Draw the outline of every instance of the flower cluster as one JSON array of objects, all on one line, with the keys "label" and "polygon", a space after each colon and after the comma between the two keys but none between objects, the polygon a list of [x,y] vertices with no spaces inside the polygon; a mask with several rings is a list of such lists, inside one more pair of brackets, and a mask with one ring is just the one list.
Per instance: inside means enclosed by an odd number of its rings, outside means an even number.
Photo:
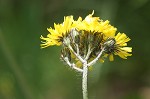
[{"label": "flower cluster", "polygon": [[[50,27],[50,28],[46,29],[50,32],[49,33],[46,37],[41,36],[41,38],[43,41],[41,45],[42,49],[43,48],[54,45],[60,46],[61,44],[63,47],[61,53],[61,57],[68,65],[75,61],[75,65],[76,64],[80,65],[78,64],[82,63],[82,60],[88,60],[86,61],[90,63],[99,55],[100,51],[102,55],[98,59],[102,62],[104,62],[104,58],[109,57],[109,60],[112,61],[114,60],[113,55],[117,55],[124,59],[127,59],[127,56],[129,56],[133,55],[128,52],[132,52],[132,48],[131,47],[127,47],[127,42],[131,40],[130,39],[125,33],[116,33],[117,30],[118,29],[111,25],[110,24],[108,20],[104,21],[102,20],[98,17],[93,17],[94,11],[90,14],[85,17],[85,19],[83,19],[80,17],[76,20],[73,19],[73,16],[68,16],[64,17],[64,22],[60,24],[55,24],[54,22],[54,29]],[[91,64],[89,65],[94,65],[92,64]]]}]

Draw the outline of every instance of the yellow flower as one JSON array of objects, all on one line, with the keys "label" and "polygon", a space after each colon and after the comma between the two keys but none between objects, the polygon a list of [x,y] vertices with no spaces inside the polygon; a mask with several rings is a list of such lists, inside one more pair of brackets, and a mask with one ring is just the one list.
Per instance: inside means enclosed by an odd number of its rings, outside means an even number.
[{"label": "yellow flower", "polygon": [[127,59],[127,56],[129,56],[133,55],[128,52],[132,52],[132,47],[125,47],[127,46],[127,42],[130,41],[130,38],[126,36],[127,35],[123,33],[119,33],[113,38],[108,38],[105,42],[103,46],[105,47],[105,57],[109,55],[109,60],[112,61],[114,60],[113,54],[116,55],[117,55],[124,59]]},{"label": "yellow flower", "polygon": [[47,29],[50,33],[47,35],[47,37],[40,36],[42,37],[40,38],[46,42],[41,42],[44,44],[41,44],[41,47],[44,48],[49,46],[56,45],[60,46],[62,44],[63,40],[63,39],[70,31],[72,27],[72,23],[74,20],[73,21],[73,16],[66,16],[68,17],[64,17],[64,22],[61,24],[55,24],[54,22],[54,29],[51,28],[51,27]]},{"label": "yellow flower", "polygon": [[56,45],[60,46],[62,43],[64,39],[67,35],[68,34],[70,33],[71,29],[75,28],[76,29],[78,30],[76,31],[87,33],[92,33],[92,34],[96,33],[102,35],[104,35],[104,37],[114,37],[115,33],[117,29],[114,27],[110,25],[108,20],[104,21],[99,19],[101,18],[97,17],[93,17],[94,12],[93,10],[92,14],[87,15],[83,21],[81,17],[79,17],[77,21],[75,21],[73,20],[73,16],[68,16],[64,17],[64,22],[61,24],[55,24],[54,22],[54,29],[50,27],[50,28],[46,29],[50,32],[49,33],[46,37],[41,36],[41,39],[45,41],[42,41],[41,47],[44,48],[49,46]]},{"label": "yellow flower", "polygon": [[93,17],[94,13],[94,10],[91,15],[90,13],[88,16],[87,15],[83,21],[81,17],[79,17],[77,21],[74,21],[73,25],[77,27],[75,28],[79,31],[83,31],[83,30],[88,32],[89,33],[97,33],[102,34],[106,36],[114,37],[115,33],[117,29],[114,27],[110,25],[108,20],[104,21],[102,20],[98,17]]},{"label": "yellow flower", "polygon": [[82,28],[81,26],[80,29],[83,30],[90,32],[97,32],[99,29],[98,30],[99,26],[98,28],[99,24],[99,20],[100,21],[99,17],[92,17],[94,13],[94,10],[91,15],[90,13],[87,17],[86,15],[85,19],[82,21],[83,26],[82,24]]},{"label": "yellow flower", "polygon": [[114,37],[117,30],[118,29],[110,25],[108,20],[104,21],[106,22],[101,21],[100,24],[99,28],[99,32],[102,32],[104,35],[104,37]]},{"label": "yellow flower", "polygon": [[49,33],[46,37],[41,36],[41,38],[43,41],[41,45],[42,49],[43,48],[50,46],[55,45],[59,46],[63,44],[63,47],[72,47],[71,51],[72,50],[76,50],[77,45],[78,45],[80,53],[82,57],[85,57],[88,51],[88,49],[91,49],[92,51],[88,59],[92,59],[98,55],[102,48],[104,48],[104,53],[102,57],[100,59],[101,62],[104,62],[104,60],[102,60],[108,56],[109,56],[109,60],[112,61],[114,60],[113,54],[116,55],[117,55],[124,59],[127,59],[127,57],[133,55],[129,53],[132,52],[132,48],[131,47],[127,47],[127,42],[131,40],[125,35],[127,34],[121,33],[119,33],[116,35],[117,28],[111,25],[110,24],[108,20],[104,21],[102,20],[98,17],[93,17],[94,13],[94,10],[93,12],[85,17],[86,18],[82,20],[82,17],[80,17],[76,20],[73,19],[73,16],[68,16],[64,17],[64,22],[60,24],[55,24],[54,22],[54,29],[50,27],[50,28],[46,29],[50,32]]}]

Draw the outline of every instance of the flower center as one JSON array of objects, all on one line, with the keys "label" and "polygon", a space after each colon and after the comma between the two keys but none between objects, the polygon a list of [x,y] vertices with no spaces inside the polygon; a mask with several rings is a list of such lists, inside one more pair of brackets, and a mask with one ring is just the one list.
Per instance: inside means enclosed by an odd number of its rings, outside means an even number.
[{"label": "flower center", "polygon": [[108,38],[104,44],[103,47],[105,47],[105,53],[109,54],[113,52],[114,52],[115,48],[115,46],[116,40],[113,38]]}]

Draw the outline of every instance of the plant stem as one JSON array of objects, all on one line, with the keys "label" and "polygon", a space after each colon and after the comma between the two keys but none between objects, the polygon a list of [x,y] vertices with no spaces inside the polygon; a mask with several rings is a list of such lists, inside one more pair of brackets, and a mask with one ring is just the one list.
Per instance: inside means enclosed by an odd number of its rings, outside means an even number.
[{"label": "plant stem", "polygon": [[96,63],[96,61],[100,58],[104,51],[104,48],[106,47],[102,48],[102,49],[99,53],[98,55],[94,60],[87,64],[89,66],[91,66]]},{"label": "plant stem", "polygon": [[87,81],[88,67],[87,63],[86,61],[83,65],[83,69],[82,80],[82,89],[83,95],[83,99],[88,99],[88,95],[87,86]]},{"label": "plant stem", "polygon": [[[77,54],[70,45],[68,47],[79,60],[83,63],[85,62],[79,54],[79,52]],[[79,51],[79,49],[77,47],[77,51]]]},{"label": "plant stem", "polygon": [[74,63],[69,63],[71,62],[67,59],[69,58],[64,58],[64,60],[68,65],[69,66],[79,72],[83,72],[83,70],[77,67]]}]

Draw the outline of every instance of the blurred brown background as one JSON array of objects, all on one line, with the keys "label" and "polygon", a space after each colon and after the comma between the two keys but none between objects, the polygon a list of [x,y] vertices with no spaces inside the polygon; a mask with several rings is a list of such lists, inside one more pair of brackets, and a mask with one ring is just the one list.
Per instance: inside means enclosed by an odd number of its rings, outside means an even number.
[{"label": "blurred brown background", "polygon": [[127,60],[124,60],[115,55],[115,62],[109,62],[107,58],[104,64],[98,63],[94,65],[93,70],[89,72],[88,83],[89,99],[150,99],[150,43],[150,1],[148,0],[0,0],[0,99],[82,99],[81,80],[81,75],[63,64],[59,59],[60,55],[60,51],[61,47],[54,46],[44,49],[40,49],[40,35],[47,35],[47,28],[51,26],[53,27],[53,22],[59,23],[63,22],[63,17],[69,15],[74,15],[75,20],[80,16],[84,18],[88,14],[92,13],[92,10],[96,10],[94,16],[98,16],[104,20],[109,20],[111,24],[118,28],[118,32],[124,32],[132,39],[127,45],[133,47],[133,56],[128,58]]}]

